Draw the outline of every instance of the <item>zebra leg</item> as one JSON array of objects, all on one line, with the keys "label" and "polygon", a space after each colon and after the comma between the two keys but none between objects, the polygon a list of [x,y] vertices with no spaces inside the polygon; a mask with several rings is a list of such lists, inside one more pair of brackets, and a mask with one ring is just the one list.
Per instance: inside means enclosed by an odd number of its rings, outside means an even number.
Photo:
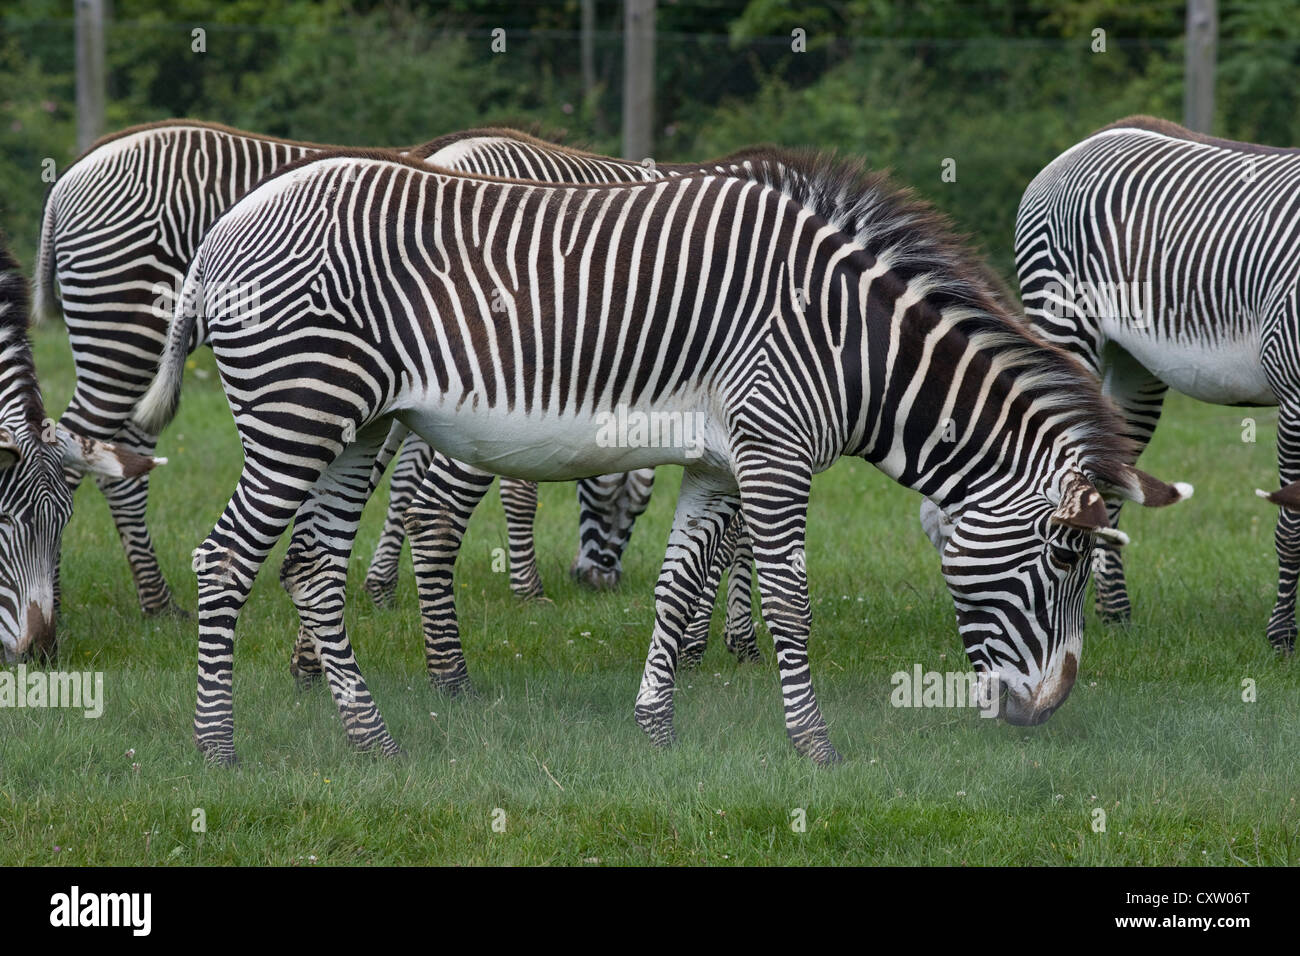
[{"label": "zebra leg", "polygon": [[618,559],[609,545],[615,531],[610,519],[622,490],[623,476],[620,472],[577,481],[577,491],[579,506],[579,549],[570,569],[570,576],[579,583],[596,590],[608,590],[617,586],[619,578]]},{"label": "zebra leg", "polygon": [[688,625],[713,598],[705,589],[711,566],[728,521],[738,505],[734,484],[729,488],[716,479],[688,470],[684,475],[664,562],[655,591],[656,609],[654,630],[634,711],[636,721],[657,746],[667,746],[677,738],[673,728],[673,700],[679,653]]},{"label": "zebra leg", "polygon": [[752,615],[752,584],[754,557],[749,534],[744,522],[743,515],[738,513],[733,520],[727,536],[731,539],[732,556],[729,570],[724,644],[739,661],[757,663],[762,662],[762,656],[758,648],[755,628]]},{"label": "zebra leg", "polygon": [[[300,622],[299,633],[291,656],[290,670],[300,690],[306,690],[314,686],[323,673],[321,662],[317,650],[317,642],[307,626]],[[373,464],[369,480],[368,500],[378,486],[392,459],[410,433],[408,428],[399,422],[394,422]],[[314,532],[311,528],[312,522],[319,513],[319,491],[315,488],[297,514],[294,526],[294,538],[288,551],[293,554],[296,543],[302,549],[301,541],[310,541]],[[416,438],[417,443],[427,449],[422,440]]]},{"label": "zebra leg", "polygon": [[498,488],[507,522],[511,590],[522,599],[540,598],[545,595],[534,545],[534,527],[538,501],[538,485],[534,482],[502,477]]},{"label": "zebra leg", "polygon": [[[146,520],[147,503],[150,473],[146,473],[135,478],[116,480],[101,480],[97,483],[107,502],[130,566],[142,612],[149,616],[165,613],[187,618],[188,614],[175,604],[170,590],[162,575]],[[118,444],[141,455],[152,457],[159,437],[146,434],[130,423],[115,439]]]},{"label": "zebra leg", "polygon": [[[1144,368],[1127,352],[1112,343],[1105,351],[1102,372],[1102,391],[1115,402],[1127,422],[1126,434],[1135,444],[1138,457],[1149,443],[1160,416],[1167,386]],[[1126,623],[1131,618],[1131,604],[1127,589],[1120,548],[1116,543],[1099,539],[1093,553],[1093,576],[1097,614],[1106,623]],[[1115,499],[1106,502],[1111,528],[1117,528],[1122,500]]]},{"label": "zebra leg", "polygon": [[453,570],[463,536],[473,511],[491,486],[495,476],[452,460],[441,454],[435,454],[432,465],[407,509],[405,519],[420,602],[428,676],[433,685],[451,695],[474,692],[461,644],[455,605]]},{"label": "zebra leg", "polygon": [[764,620],[772,635],[779,668],[787,732],[797,750],[821,766],[842,760],[830,743],[828,730],[815,698],[807,652],[811,618],[806,571],[805,543],[808,501],[811,484],[811,468],[795,454],[783,461],[766,452],[760,456],[738,456],[742,511],[750,532]]},{"label": "zebra leg", "polygon": [[391,736],[369,692],[354,655],[344,624],[347,570],[362,512],[373,490],[372,477],[375,461],[388,433],[386,421],[370,424],[328,467],[312,491],[313,501],[302,509],[308,512],[308,520],[299,523],[281,569],[281,581],[297,608],[303,631],[310,636],[348,736],[357,749],[395,755],[402,752]]},{"label": "zebra leg", "polygon": [[694,617],[690,619],[684,634],[678,657],[679,667],[694,668],[699,667],[706,649],[710,630],[714,600],[724,571],[731,562],[735,544],[734,528],[739,514],[732,517],[710,564],[703,591],[705,598]]},{"label": "zebra leg", "polygon": [[390,487],[388,508],[382,533],[377,545],[363,585],[364,590],[379,607],[386,607],[392,604],[399,577],[400,560],[405,536],[403,516],[432,460],[433,450],[419,436],[411,434],[407,438],[396,465]]},{"label": "zebra leg", "polygon": [[[1272,647],[1284,655],[1294,652],[1297,633],[1296,614],[1297,581],[1300,576],[1300,513],[1289,507],[1281,507],[1275,530],[1275,545],[1278,562],[1278,588],[1275,606],[1267,626],[1267,638]],[[1279,406],[1277,457],[1282,489],[1300,480],[1300,407],[1285,402]]]}]

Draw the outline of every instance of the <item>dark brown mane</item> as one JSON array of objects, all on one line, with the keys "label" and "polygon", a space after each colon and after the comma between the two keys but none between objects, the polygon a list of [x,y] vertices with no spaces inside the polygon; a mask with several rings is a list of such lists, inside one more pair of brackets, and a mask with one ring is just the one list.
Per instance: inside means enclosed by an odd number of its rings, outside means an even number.
[{"label": "dark brown mane", "polygon": [[1147,115],[1135,115],[1119,120],[1100,129],[1095,134],[1118,129],[1137,129],[1160,134],[1168,137],[1247,153],[1262,154],[1277,154],[1300,153],[1300,149],[1243,142],[1210,136],[1190,130],[1171,121]]},{"label": "dark brown mane", "polygon": [[[22,345],[11,358],[8,370],[11,374],[15,372],[25,380],[21,398],[23,414],[34,428],[40,428],[44,417],[43,403],[36,377],[34,362],[28,338],[29,316],[29,299],[27,281],[9,248],[6,237],[0,232],[0,347],[20,338]],[[0,409],[4,413],[10,409]]]}]

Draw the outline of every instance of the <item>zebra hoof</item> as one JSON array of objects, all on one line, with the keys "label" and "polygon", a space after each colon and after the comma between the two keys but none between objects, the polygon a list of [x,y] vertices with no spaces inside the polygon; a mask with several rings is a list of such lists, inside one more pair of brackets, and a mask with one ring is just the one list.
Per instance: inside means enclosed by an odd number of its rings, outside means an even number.
[{"label": "zebra hoof", "polygon": [[828,732],[823,727],[816,730],[803,732],[790,731],[790,737],[797,751],[802,755],[809,758],[818,766],[832,766],[843,762],[843,758],[830,743]]},{"label": "zebra hoof", "polygon": [[529,602],[553,603],[550,598],[546,597],[543,587],[539,579],[535,584],[531,584],[518,588],[512,586],[512,591],[517,598],[522,601]]},{"label": "zebra hoof", "polygon": [[658,748],[666,748],[671,747],[677,743],[677,735],[674,728],[671,713],[665,715],[662,711],[637,706],[634,714],[637,723],[650,740],[653,745]]},{"label": "zebra hoof", "polygon": [[617,589],[620,582],[621,573],[617,570],[611,569],[607,570],[594,566],[581,567],[575,566],[572,570],[571,575],[580,585],[596,591],[605,591]]},{"label": "zebra hoof", "polygon": [[307,670],[291,665],[290,672],[294,679],[296,688],[300,692],[307,692],[318,686],[323,675],[320,670]]},{"label": "zebra hoof", "polygon": [[173,601],[169,600],[162,604],[151,607],[142,608],[144,616],[154,618],[169,618],[181,621],[188,621],[193,619],[193,615],[188,611],[182,608]]},{"label": "zebra hoof", "polygon": [[457,698],[474,699],[480,696],[474,687],[468,674],[464,672],[448,676],[429,674],[430,684],[435,690],[453,699]]},{"label": "zebra hoof", "polygon": [[232,743],[226,740],[210,739],[196,739],[196,745],[208,762],[213,765],[228,768],[236,766],[239,762]]},{"label": "zebra hoof", "polygon": [[707,645],[705,640],[684,644],[679,653],[678,660],[678,667],[688,669],[698,669],[702,662]]},{"label": "zebra hoof", "polygon": [[363,583],[363,589],[377,607],[388,608],[394,606],[397,583],[396,577],[391,580],[367,577]]},{"label": "zebra hoof", "polygon": [[729,631],[724,637],[724,644],[735,657],[739,663],[762,663],[763,657],[757,646],[756,633],[752,626],[735,638]]}]

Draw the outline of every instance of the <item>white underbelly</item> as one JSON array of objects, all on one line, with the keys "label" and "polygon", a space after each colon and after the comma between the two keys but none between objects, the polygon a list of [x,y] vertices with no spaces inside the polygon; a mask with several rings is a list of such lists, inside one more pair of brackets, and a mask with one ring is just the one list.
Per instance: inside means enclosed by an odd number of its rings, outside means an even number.
[{"label": "white underbelly", "polygon": [[1267,380],[1259,355],[1259,343],[1253,338],[1238,339],[1203,345],[1182,343],[1133,330],[1119,330],[1111,337],[1155,376],[1170,387],[1190,397],[1212,404],[1236,404],[1277,405],[1277,398]]},{"label": "white underbelly", "polygon": [[538,481],[559,481],[668,464],[728,469],[725,437],[715,421],[698,408],[620,409],[605,413],[555,414],[475,408],[468,401],[459,408],[437,395],[399,413],[398,417],[437,450],[456,460],[496,474]]}]

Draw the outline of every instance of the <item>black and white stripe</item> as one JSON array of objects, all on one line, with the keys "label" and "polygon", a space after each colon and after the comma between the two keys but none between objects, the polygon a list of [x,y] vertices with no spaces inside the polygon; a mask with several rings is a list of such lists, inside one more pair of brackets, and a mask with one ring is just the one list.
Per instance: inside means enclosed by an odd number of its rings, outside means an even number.
[{"label": "black and white stripe", "polygon": [[[1097,376],[1126,419],[1125,432],[1140,452],[1152,438],[1168,388],[1217,405],[1279,405],[1278,461],[1283,489],[1268,498],[1283,506],[1275,535],[1280,568],[1277,601],[1266,633],[1273,646],[1289,652],[1295,645],[1295,589],[1300,570],[1300,501],[1300,239],[1300,152],[1210,138],[1151,117],[1131,117],[1104,129],[1062,154],[1037,176],[1023,195],[1015,228],[1017,265],[1027,316],[1040,334],[1073,354]],[[1102,542],[1095,557],[1098,609],[1106,618],[1127,619],[1130,603],[1118,551]],[[1120,500],[1109,503],[1112,527],[1118,519]]]}]

